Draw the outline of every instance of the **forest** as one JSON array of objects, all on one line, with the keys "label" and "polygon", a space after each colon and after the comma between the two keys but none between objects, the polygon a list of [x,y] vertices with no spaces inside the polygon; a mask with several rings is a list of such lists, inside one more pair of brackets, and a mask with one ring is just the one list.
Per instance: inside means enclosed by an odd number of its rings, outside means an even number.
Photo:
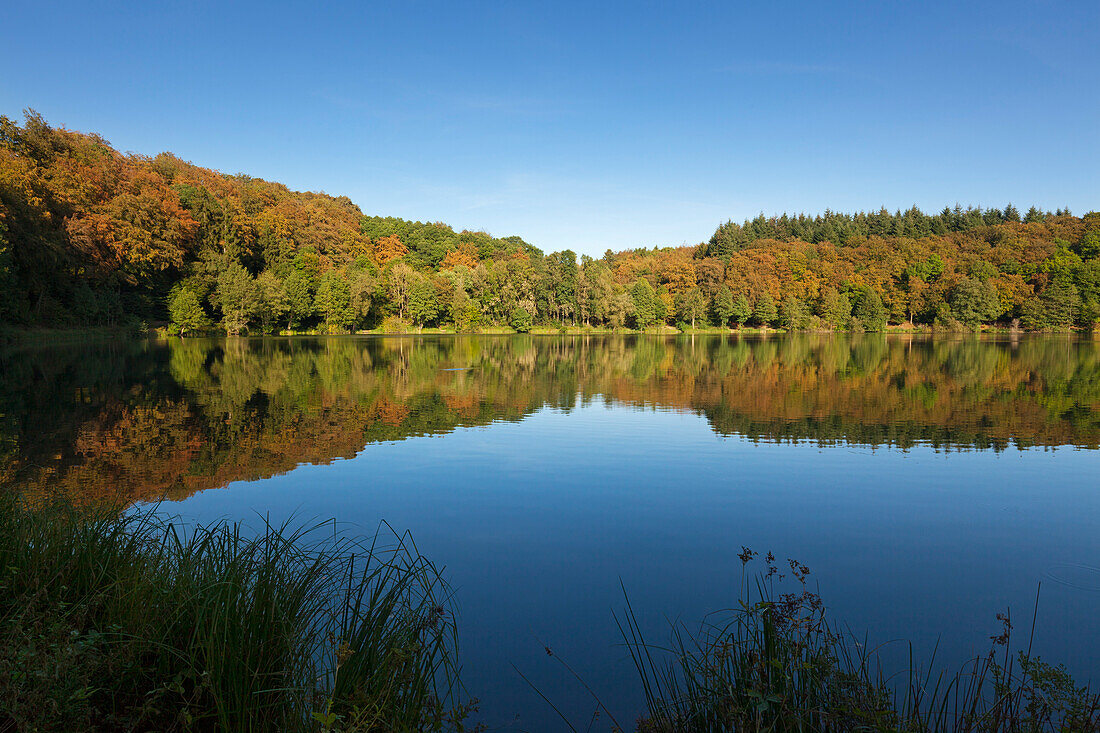
[{"label": "forest", "polygon": [[881,331],[890,325],[964,330],[990,325],[1031,330],[1095,329],[1100,318],[1100,212],[1074,216],[1064,208],[1056,211],[949,207],[934,215],[919,210],[772,216],[719,225],[710,240],[693,247],[640,248],[594,258],[567,250],[546,254],[520,237],[456,230],[445,224],[366,215],[346,196],[293,191],[282,184],[200,168],[167,152],[152,157],[118,152],[102,137],[55,127],[30,110],[22,123],[0,116],[0,324],[17,328],[125,327],[140,330],[166,325],[171,334],[342,333],[370,329],[396,333],[436,326],[465,333],[494,328],[525,332],[540,326],[645,330],[663,324],[684,329],[745,327],[832,331]]}]

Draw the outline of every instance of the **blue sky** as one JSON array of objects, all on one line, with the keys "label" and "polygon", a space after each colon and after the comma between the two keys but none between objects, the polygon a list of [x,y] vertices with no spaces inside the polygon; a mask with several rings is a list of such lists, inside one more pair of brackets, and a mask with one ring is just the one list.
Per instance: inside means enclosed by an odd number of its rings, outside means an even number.
[{"label": "blue sky", "polygon": [[720,221],[781,212],[920,207],[937,210],[946,204],[1070,206],[1077,214],[1100,206],[1100,2],[887,3],[426,3],[102,3],[7,0],[0,24],[0,114],[18,117],[25,106],[35,108],[54,124],[101,133],[119,149],[151,154],[167,149],[200,165],[281,181],[294,188],[349,195],[364,211],[522,236],[548,252],[568,247],[580,252],[702,242]]}]

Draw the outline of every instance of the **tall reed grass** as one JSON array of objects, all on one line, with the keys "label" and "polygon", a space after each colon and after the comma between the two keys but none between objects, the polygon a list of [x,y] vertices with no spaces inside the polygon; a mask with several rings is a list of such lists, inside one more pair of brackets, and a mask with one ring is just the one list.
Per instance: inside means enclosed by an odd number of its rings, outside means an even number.
[{"label": "tall reed grass", "polygon": [[12,496],[0,497],[0,730],[377,731],[463,730],[475,701],[465,699],[457,679],[455,624],[447,589],[435,567],[419,555],[409,539],[384,527],[367,543],[343,537],[330,523],[301,527],[263,525],[256,533],[232,522],[182,530],[150,511],[75,510],[68,506],[28,507]]},{"label": "tall reed grass", "polygon": [[[790,559],[786,572],[781,572],[770,552],[765,558],[766,570],[752,582],[743,579],[737,607],[708,618],[697,630],[674,624],[670,645],[656,646],[645,640],[628,598],[625,612],[617,620],[640,678],[648,712],[637,723],[639,733],[685,733],[843,731],[884,731],[934,733],[1094,733],[1100,731],[1100,693],[1076,685],[1064,668],[1049,665],[1031,654],[1031,638],[1026,648],[1013,650],[1011,621],[1007,614],[997,616],[1001,626],[988,654],[975,658],[954,674],[933,674],[934,657],[923,671],[914,663],[911,644],[907,673],[885,675],[879,649],[827,622],[821,597],[807,588],[808,568]],[[794,592],[778,592],[786,575],[795,583]],[[740,558],[746,567],[757,554],[745,548]]]},{"label": "tall reed grass", "polygon": [[[153,511],[120,511],[63,506],[30,507],[11,495],[0,495],[0,731],[466,731],[476,703],[459,685],[455,623],[448,587],[407,537],[383,526],[369,542],[347,538],[329,522],[300,527],[263,525],[255,532],[236,522],[182,529]],[[769,552],[763,572],[750,582],[747,569],[756,554],[745,548],[740,596],[734,609],[707,618],[697,630],[675,624],[670,645],[658,646],[646,641],[629,599],[618,621],[645,695],[647,713],[636,722],[637,733],[864,731],[995,733],[1100,733],[1100,694],[1076,685],[1062,667],[1053,667],[1012,644],[1012,621],[1006,614],[988,652],[953,674],[936,674],[909,661],[907,675],[884,674],[878,649],[827,622],[823,602],[807,585],[809,569],[791,559],[782,571]],[[620,731],[611,710],[598,701],[598,718]]]}]

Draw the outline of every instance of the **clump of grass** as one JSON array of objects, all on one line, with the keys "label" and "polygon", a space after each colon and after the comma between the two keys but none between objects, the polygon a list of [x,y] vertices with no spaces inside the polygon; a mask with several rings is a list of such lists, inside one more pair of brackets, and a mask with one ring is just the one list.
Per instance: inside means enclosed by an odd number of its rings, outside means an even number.
[{"label": "clump of grass", "polygon": [[[998,616],[1003,625],[988,655],[977,658],[954,675],[922,673],[910,662],[909,683],[899,690],[894,677],[885,676],[876,652],[863,641],[828,624],[821,598],[806,587],[809,569],[791,559],[788,572],[781,573],[770,552],[765,558],[766,570],[752,584],[743,580],[737,608],[707,618],[697,632],[674,624],[670,646],[658,647],[645,642],[630,602],[619,625],[640,677],[648,713],[637,721],[638,733],[754,731],[796,732],[809,731],[989,732],[1100,731],[1100,694],[1076,685],[1063,667],[1052,667],[1023,649],[1011,654],[1011,623],[1007,615]],[[789,573],[797,584],[796,593],[777,593],[777,584]],[[741,559],[745,567],[757,554],[744,547]]]},{"label": "clump of grass", "polygon": [[336,534],[332,522],[299,528],[265,525],[256,533],[230,522],[184,531],[153,513],[76,509],[66,506],[30,507],[11,497],[0,497],[0,730],[240,730],[319,731],[462,730],[475,701],[464,699],[457,678],[455,626],[447,589],[436,569],[419,555],[409,539],[384,527],[367,543]]}]

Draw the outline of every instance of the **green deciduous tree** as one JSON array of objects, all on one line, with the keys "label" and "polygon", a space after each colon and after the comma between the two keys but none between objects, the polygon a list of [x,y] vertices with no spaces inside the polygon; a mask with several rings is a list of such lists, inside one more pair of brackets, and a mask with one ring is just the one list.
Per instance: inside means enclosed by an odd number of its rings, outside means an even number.
[{"label": "green deciduous tree", "polygon": [[172,328],[182,336],[195,332],[209,329],[211,324],[196,294],[189,288],[184,286],[177,289],[169,301],[169,312]]},{"label": "green deciduous tree", "polygon": [[290,301],[284,284],[272,271],[266,270],[256,278],[256,290],[258,305],[257,314],[261,321],[262,327],[265,333],[270,333],[290,309]]},{"label": "green deciduous tree", "polygon": [[238,335],[247,328],[249,322],[257,311],[258,301],[255,281],[245,268],[236,262],[229,262],[218,275],[215,293],[217,303],[223,313],[222,324],[228,335]]},{"label": "green deciduous tree", "polygon": [[577,307],[577,300],[578,270],[575,253],[571,249],[549,254],[546,259],[546,271],[549,282],[548,299],[552,313],[564,324],[565,318],[574,318]]},{"label": "green deciduous tree", "polygon": [[876,290],[870,287],[864,287],[858,293],[853,311],[853,315],[863,329],[867,331],[880,331],[885,328],[887,321],[887,315],[881,297]]},{"label": "green deciduous tree", "polygon": [[417,326],[418,330],[428,323],[436,319],[440,311],[437,292],[431,281],[426,278],[419,278],[410,289],[408,299],[408,312],[413,323]]},{"label": "green deciduous tree", "polygon": [[330,270],[322,276],[318,285],[315,300],[316,311],[322,318],[329,330],[348,330],[355,324],[356,314],[352,307],[351,286],[346,276],[340,271]]},{"label": "green deciduous tree", "polygon": [[403,262],[397,262],[385,271],[386,290],[391,304],[396,310],[399,318],[406,318],[411,290],[417,281],[418,276],[415,270]]},{"label": "green deciduous tree", "polygon": [[662,285],[656,289],[653,300],[654,308],[655,322],[659,324],[663,324],[667,323],[668,318],[676,312],[676,304],[666,286]]},{"label": "green deciduous tree", "polygon": [[632,315],[634,307],[634,301],[632,295],[626,291],[616,291],[609,299],[607,320],[614,330],[623,327],[628,317]]},{"label": "green deciduous tree", "polygon": [[301,327],[305,322],[314,317],[316,311],[314,301],[314,297],[316,286],[312,275],[303,270],[295,269],[290,274],[285,281],[285,289],[288,297],[289,307],[287,312],[288,320],[288,328]]},{"label": "green deciduous tree", "polygon": [[847,294],[839,293],[835,288],[829,287],[823,292],[818,311],[819,316],[834,330],[843,330],[847,329],[852,312],[851,304]]},{"label": "green deciduous tree", "polygon": [[999,296],[992,282],[969,278],[964,278],[952,291],[949,301],[952,315],[959,321],[968,326],[973,327],[981,323],[988,323],[994,321],[1001,313],[1001,305]]},{"label": "green deciduous tree", "polygon": [[598,261],[585,261],[578,287],[578,301],[581,315],[587,322],[593,319],[603,321],[608,319],[611,302],[614,292],[614,280],[606,264]]},{"label": "green deciduous tree", "polygon": [[353,270],[350,276],[350,308],[358,325],[368,321],[375,310],[375,305],[380,296],[378,279],[372,274],[364,270]]},{"label": "green deciduous tree", "polygon": [[517,333],[526,333],[530,331],[532,324],[532,317],[525,307],[517,306],[512,312],[510,319],[510,325]]},{"label": "green deciduous tree", "polygon": [[690,321],[693,331],[696,325],[696,320],[705,318],[706,314],[706,300],[699,288],[692,288],[680,295],[677,311],[677,315],[684,321]]},{"label": "green deciduous tree", "polygon": [[468,296],[464,289],[457,289],[452,306],[453,317],[456,331],[463,332],[476,332],[482,322],[483,316],[480,304]]}]

